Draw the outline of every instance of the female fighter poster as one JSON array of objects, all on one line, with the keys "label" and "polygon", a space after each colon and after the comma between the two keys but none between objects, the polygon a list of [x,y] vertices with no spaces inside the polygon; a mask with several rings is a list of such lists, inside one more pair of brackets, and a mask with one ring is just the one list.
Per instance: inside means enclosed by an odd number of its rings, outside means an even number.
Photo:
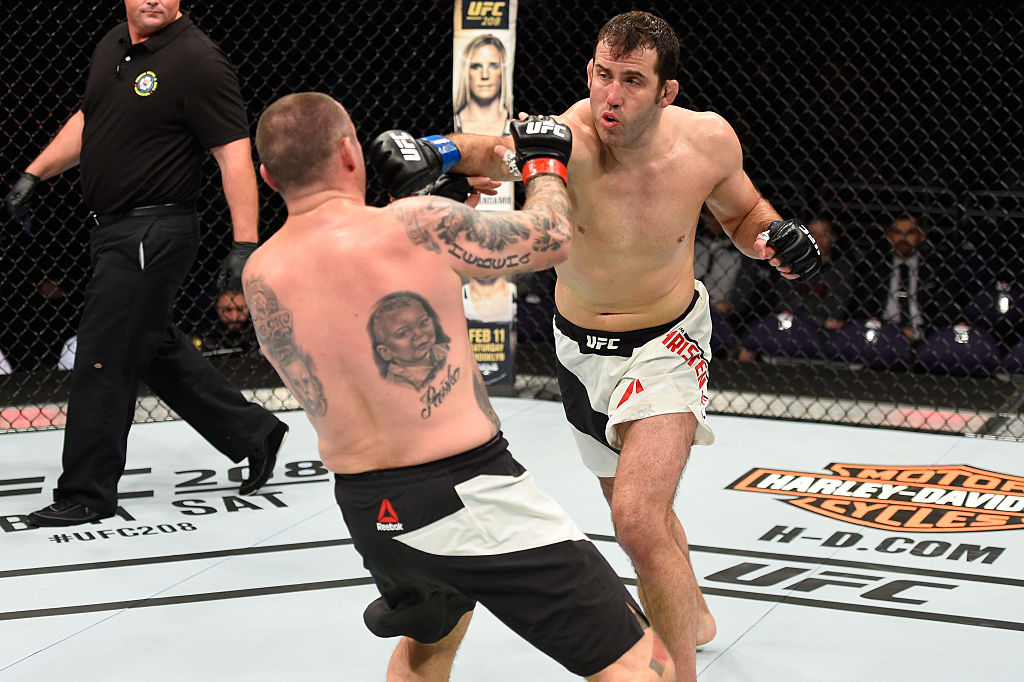
[{"label": "female fighter poster", "polygon": [[[455,0],[453,59],[453,115],[455,132],[507,136],[512,114],[512,77],[515,49],[515,27],[518,0],[503,2],[475,0]],[[463,284],[463,297],[471,343],[486,384],[514,384],[516,286],[504,276],[487,280],[470,280]],[[477,210],[514,210],[514,182],[502,183],[496,196],[482,196]]]}]

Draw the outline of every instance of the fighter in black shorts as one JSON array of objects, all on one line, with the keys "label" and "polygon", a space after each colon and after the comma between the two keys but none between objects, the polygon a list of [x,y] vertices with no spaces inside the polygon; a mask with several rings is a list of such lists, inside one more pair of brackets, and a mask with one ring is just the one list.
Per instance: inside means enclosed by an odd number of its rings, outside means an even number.
[{"label": "fighter in black shorts", "polygon": [[579,676],[591,675],[611,664],[640,640],[647,620],[637,620],[640,609],[601,554],[552,499],[535,487],[531,475],[508,453],[507,442],[500,434],[486,444],[450,458],[408,467],[352,475],[336,474],[335,495],[357,548],[382,595],[363,614],[368,628],[379,637],[403,635],[428,644],[441,640],[478,601],[519,635]]},{"label": "fighter in black shorts", "polygon": [[[325,94],[300,93],[276,101],[260,118],[256,138],[263,178],[283,196],[290,216],[281,229],[251,256],[243,274],[244,289],[261,347],[316,427],[320,457],[336,477],[336,496],[355,543],[382,594],[364,613],[367,626],[380,637],[402,636],[388,666],[388,680],[446,680],[476,604],[481,602],[513,630],[573,672],[597,680],[648,681],[674,679],[675,667],[614,571],[559,506],[535,487],[530,474],[510,456],[470,346],[461,293],[462,277],[482,278],[547,267],[564,259],[571,235],[564,170],[572,145],[568,128],[536,120],[512,123],[527,192],[523,211],[482,213],[448,198],[426,195],[397,200],[384,209],[365,206],[365,167],[355,130],[344,108]],[[416,139],[402,131],[389,131],[376,138],[370,160],[390,186],[416,184],[424,175],[436,180],[458,153],[442,139]],[[457,195],[443,180],[434,190]]]}]

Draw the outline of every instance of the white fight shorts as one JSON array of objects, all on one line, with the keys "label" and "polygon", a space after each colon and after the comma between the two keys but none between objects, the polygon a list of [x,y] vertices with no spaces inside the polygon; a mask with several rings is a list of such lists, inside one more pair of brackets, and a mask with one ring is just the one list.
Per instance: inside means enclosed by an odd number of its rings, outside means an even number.
[{"label": "white fight shorts", "polygon": [[714,443],[714,434],[706,422],[712,325],[707,291],[700,281],[695,281],[695,293],[690,305],[676,320],[657,327],[621,332],[612,332],[584,329],[569,322],[556,309],[554,319],[557,374],[564,409],[585,465],[598,477],[614,477],[621,443],[616,425],[662,414],[693,412],[698,422],[693,444],[708,445]]}]

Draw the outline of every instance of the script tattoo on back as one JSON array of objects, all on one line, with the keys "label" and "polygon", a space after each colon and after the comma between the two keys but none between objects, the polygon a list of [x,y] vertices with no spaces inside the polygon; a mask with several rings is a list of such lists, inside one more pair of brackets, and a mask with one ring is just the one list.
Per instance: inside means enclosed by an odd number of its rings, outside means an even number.
[{"label": "script tattoo on back", "polygon": [[313,360],[295,341],[291,311],[280,306],[276,294],[260,276],[246,277],[245,290],[248,305],[252,313],[255,331],[266,352],[278,367],[293,394],[305,410],[313,416],[321,417],[326,414],[328,406],[321,382],[316,375]]}]

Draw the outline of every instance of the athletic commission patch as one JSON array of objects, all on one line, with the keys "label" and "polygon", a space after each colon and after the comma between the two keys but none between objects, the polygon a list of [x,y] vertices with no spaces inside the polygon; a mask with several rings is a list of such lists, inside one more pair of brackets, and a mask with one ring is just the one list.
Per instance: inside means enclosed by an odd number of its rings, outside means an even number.
[{"label": "athletic commission patch", "polygon": [[823,475],[810,473],[758,468],[752,469],[727,487],[734,490],[792,496],[786,502],[812,512],[862,526],[907,532],[947,532],[986,531],[1024,528],[1024,477],[996,473],[964,465],[942,466],[880,466],[834,463],[827,466],[834,473]]},{"label": "athletic commission patch", "polygon": [[134,90],[137,95],[145,97],[156,91],[158,81],[155,73],[151,71],[146,71],[141,74],[135,79],[134,86]]}]

